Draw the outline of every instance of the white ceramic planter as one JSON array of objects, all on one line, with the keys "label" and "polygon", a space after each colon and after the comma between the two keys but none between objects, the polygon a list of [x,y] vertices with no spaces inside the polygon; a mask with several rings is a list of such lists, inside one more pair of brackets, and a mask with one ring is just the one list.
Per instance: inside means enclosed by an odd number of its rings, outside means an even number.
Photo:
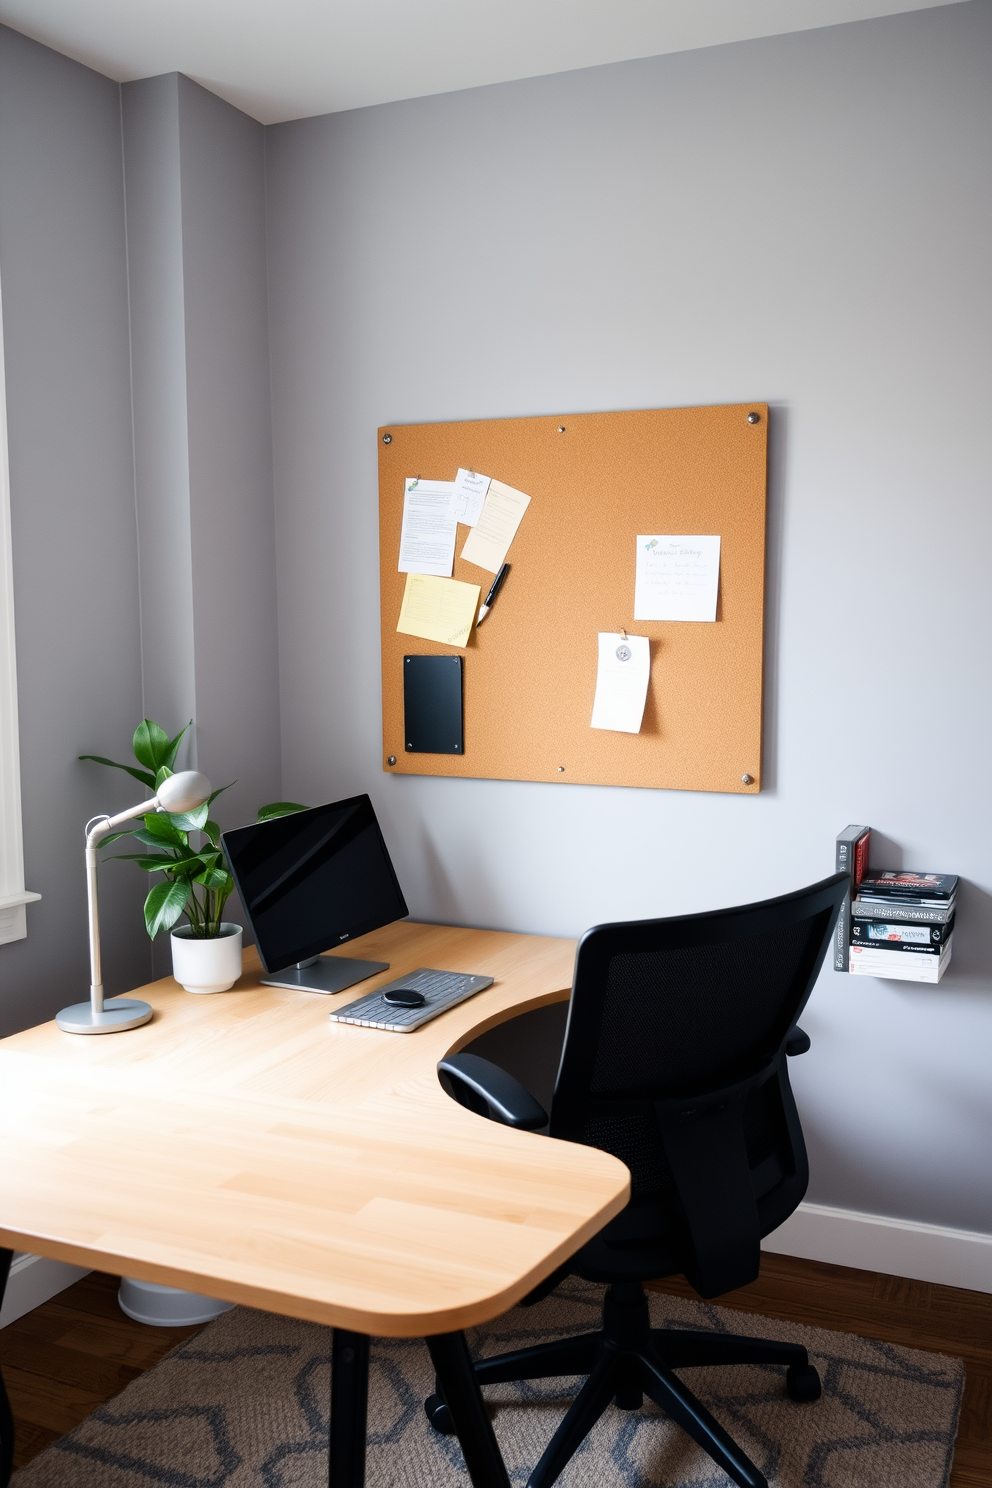
[{"label": "white ceramic planter", "polygon": [[122,1277],[118,1295],[119,1305],[126,1315],[139,1322],[154,1326],[185,1326],[208,1322],[232,1308],[233,1304],[161,1285]]},{"label": "white ceramic planter", "polygon": [[173,976],[190,993],[210,993],[228,991],[242,974],[242,928],[234,923],[222,922],[219,937],[207,939],[193,938],[189,927],[185,926],[171,932]]}]

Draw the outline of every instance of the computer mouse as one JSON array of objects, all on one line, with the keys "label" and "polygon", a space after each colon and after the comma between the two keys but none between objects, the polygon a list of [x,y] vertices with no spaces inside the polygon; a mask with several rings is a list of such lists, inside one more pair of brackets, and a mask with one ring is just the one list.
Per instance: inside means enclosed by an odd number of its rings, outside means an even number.
[{"label": "computer mouse", "polygon": [[384,993],[382,998],[386,1003],[396,1006],[408,1008],[416,1008],[425,1005],[426,999],[424,995],[418,991],[411,989],[396,988]]}]

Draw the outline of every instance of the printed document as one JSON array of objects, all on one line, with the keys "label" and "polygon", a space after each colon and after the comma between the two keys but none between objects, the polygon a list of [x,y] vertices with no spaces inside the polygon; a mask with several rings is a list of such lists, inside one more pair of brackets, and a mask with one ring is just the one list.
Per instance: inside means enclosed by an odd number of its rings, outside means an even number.
[{"label": "printed document", "polygon": [[522,518],[530,502],[529,496],[492,478],[477,524],[469,534],[461,553],[462,558],[496,574],[502,566]]},{"label": "printed document", "polygon": [[598,637],[598,661],[597,682],[591,724],[593,728],[636,733],[640,731],[650,675],[650,647],[648,638],[612,633],[600,633]]},{"label": "printed document", "polygon": [[474,623],[480,596],[480,587],[445,577],[408,573],[397,632],[464,648],[467,644]]},{"label": "printed document", "polygon": [[454,483],[413,479],[405,480],[402,527],[398,568],[400,572],[450,577],[452,571],[457,522],[451,511]]},{"label": "printed document", "polygon": [[640,620],[716,621],[720,561],[720,536],[695,536],[637,535],[634,618]]},{"label": "printed document", "polygon": [[491,482],[491,478],[466,469],[459,468],[454,486],[451,510],[457,521],[461,522],[473,527],[477,525]]}]

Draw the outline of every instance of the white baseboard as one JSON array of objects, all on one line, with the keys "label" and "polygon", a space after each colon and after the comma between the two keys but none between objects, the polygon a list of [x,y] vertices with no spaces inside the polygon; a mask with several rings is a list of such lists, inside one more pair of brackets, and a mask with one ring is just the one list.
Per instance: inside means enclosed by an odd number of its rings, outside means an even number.
[{"label": "white baseboard", "polygon": [[25,1253],[15,1253],[12,1263],[0,1315],[0,1328],[5,1327],[63,1290],[88,1273],[86,1268]]},{"label": "white baseboard", "polygon": [[960,1230],[803,1202],[792,1216],[761,1243],[766,1251],[977,1291],[992,1293],[992,1235]]}]

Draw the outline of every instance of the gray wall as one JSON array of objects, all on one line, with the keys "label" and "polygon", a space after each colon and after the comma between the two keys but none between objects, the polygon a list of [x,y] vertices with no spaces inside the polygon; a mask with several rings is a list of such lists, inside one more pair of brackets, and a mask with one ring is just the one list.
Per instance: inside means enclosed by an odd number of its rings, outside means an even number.
[{"label": "gray wall", "polygon": [[[120,809],[140,797],[140,787],[122,775],[75,761],[84,750],[120,758],[142,709],[130,410],[127,294],[118,85],[5,28],[0,28],[0,257],[6,361],[26,884],[44,897],[27,911],[28,939],[0,946],[0,1034],[41,1021],[88,994],[82,825],[98,812]],[[140,913],[143,886],[128,864],[112,864],[104,871],[105,981],[116,992],[146,980],[151,965]]]},{"label": "gray wall", "polygon": [[[992,8],[981,2],[285,124],[267,131],[270,295],[284,786],[303,800],[371,789],[415,916],[567,934],[597,921],[705,909],[786,891],[833,871],[833,837],[851,820],[877,828],[875,864],[955,871],[965,876],[954,966],[938,989],[824,973],[805,1020],[815,1045],[795,1071],[813,1162],[814,1201],[992,1232],[988,1058],[992,1021],[988,658],[990,593],[989,408]],[[383,777],[381,773],[375,429],[381,423],[741,401],[772,401],[766,784],[760,797]]]},{"label": "gray wall", "polygon": [[[127,777],[75,761],[80,751],[127,759],[132,729],[144,713],[175,729],[192,716],[198,724],[187,755],[219,784],[238,782],[216,811],[225,826],[251,819],[259,803],[281,796],[266,288],[263,127],[176,74],[129,85],[118,84],[0,27],[0,255],[7,376],[26,883],[44,898],[28,910],[28,939],[0,947],[0,1035],[42,1020],[88,992],[82,829],[87,818],[140,800],[141,788]],[[100,871],[106,987],[116,993],[147,981],[154,967],[139,908],[149,882],[132,865],[111,863]],[[170,969],[165,940],[153,960],[159,975]]]},{"label": "gray wall", "polygon": [[197,726],[188,759],[206,772],[215,785],[238,782],[216,807],[223,825],[253,820],[257,806],[281,794],[266,286],[263,126],[182,76],[173,74],[123,85],[122,100],[133,359],[135,443],[145,708],[171,732],[194,716]]}]

